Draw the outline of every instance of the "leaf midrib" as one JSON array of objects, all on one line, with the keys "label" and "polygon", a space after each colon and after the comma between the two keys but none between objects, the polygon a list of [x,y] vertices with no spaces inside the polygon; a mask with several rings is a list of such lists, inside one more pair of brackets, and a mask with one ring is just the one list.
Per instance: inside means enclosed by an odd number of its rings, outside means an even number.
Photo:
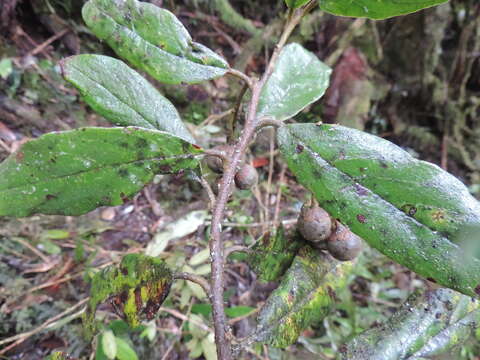
[{"label": "leaf midrib", "polygon": [[[157,45],[153,43],[146,39],[138,33],[133,30],[129,27],[118,22],[112,17],[102,9],[94,4],[94,5],[99,11],[101,13],[106,17],[110,18],[115,24],[122,28],[127,30],[132,33],[136,35],[145,42],[150,45],[154,47],[161,52],[177,58],[186,60],[197,65],[198,66],[202,66],[208,68],[218,69],[222,69],[227,70],[226,68],[221,68],[221,67],[203,64],[195,60],[198,60],[194,58],[192,59],[188,57],[188,54],[182,54],[182,56],[177,55],[164,50]],[[111,35],[107,38],[111,39]]]},{"label": "leaf midrib", "polygon": [[102,170],[106,168],[119,166],[124,165],[130,165],[143,162],[150,161],[157,161],[176,160],[174,159],[183,160],[192,159],[196,156],[189,154],[185,154],[185,155],[158,157],[147,158],[143,159],[139,159],[125,162],[121,162],[109,164],[103,166],[93,167],[83,170],[72,173],[59,176],[55,176],[47,178],[41,178],[33,182],[28,182],[18,185],[12,187],[2,188],[0,186],[0,192],[5,191],[13,190],[29,185],[35,185],[47,182],[52,180],[56,180],[71,177],[77,176],[87,172],[96,171]]}]

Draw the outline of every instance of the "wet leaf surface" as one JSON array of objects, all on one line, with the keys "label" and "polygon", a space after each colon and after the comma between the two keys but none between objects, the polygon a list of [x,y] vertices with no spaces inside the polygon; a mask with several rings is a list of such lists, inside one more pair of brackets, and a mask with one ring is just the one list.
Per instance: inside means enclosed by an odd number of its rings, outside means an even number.
[{"label": "wet leaf surface", "polygon": [[85,100],[93,109],[115,125],[130,126],[137,126],[149,129],[155,129],[165,131],[194,143],[195,141],[183,123],[175,107],[164,97],[146,80],[139,74],[121,61],[107,56],[97,55],[79,55],[64,59],[60,64],[63,76],[79,90]]},{"label": "wet leaf surface", "polygon": [[145,2],[120,0],[90,0],[85,5],[82,12],[83,17],[88,26],[98,38],[107,42],[118,55],[126,59],[133,65],[147,72],[158,81],[171,84],[188,83],[196,83],[222,76],[227,72],[228,64],[223,59],[211,50],[200,44],[193,42],[188,32],[178,19],[170,12]]},{"label": "wet leaf surface", "polygon": [[316,55],[308,51],[298,44],[293,43],[284,47],[279,57],[278,62],[273,73],[262,91],[260,98],[257,116],[270,116],[278,120],[285,120],[294,116],[304,108],[319,99],[325,92],[328,86],[331,69],[317,58]]},{"label": "wet leaf surface", "polygon": [[[373,135],[343,126],[327,125],[316,126],[312,125],[290,126],[291,135],[304,139],[306,145],[330,164],[350,177],[356,182],[372,191],[418,221],[432,229],[440,232],[450,238],[455,238],[460,230],[468,226],[480,226],[480,204],[470,193],[465,185],[455,177],[433,164],[428,162],[417,160],[401,148],[388,141]],[[302,136],[310,132],[309,136]]]},{"label": "wet leaf surface", "polygon": [[164,173],[173,173],[198,166],[198,161],[192,156],[201,152],[198,148],[179,138],[164,132],[131,127],[125,128],[86,128],[70,131],[47,134],[28,142],[0,164],[0,216],[24,217],[36,213],[67,215],[81,215],[100,206],[113,206],[122,204],[152,180],[155,174]]},{"label": "wet leaf surface", "polygon": [[319,0],[320,8],[325,11],[339,16],[360,17],[364,17],[378,20],[396,16],[408,14],[419,10],[437,5],[445,2],[448,0],[352,0]]},{"label": "wet leaf surface", "polygon": [[[320,145],[315,145],[322,137],[322,132],[329,127],[310,124],[288,125],[279,129],[278,138],[280,149],[290,168],[300,183],[313,192],[322,207],[345,224],[355,233],[364,239],[367,243],[395,261],[407,267],[422,276],[470,296],[480,296],[480,260],[472,256],[471,252],[464,249],[453,243],[439,233],[420,223],[412,217],[399,209],[375,192],[375,188],[370,189],[363,186],[350,176],[340,170],[315,150]],[[378,140],[386,156],[391,149],[394,155],[399,152],[394,145],[385,145],[382,140]],[[419,197],[423,193],[427,193],[429,189],[422,187],[414,193]],[[372,141],[369,134],[362,138],[366,147]],[[425,163],[427,173],[432,167]],[[360,140],[351,137],[351,142]],[[330,131],[340,131],[338,127]],[[395,162],[386,164],[392,166]]]},{"label": "wet leaf surface", "polygon": [[361,360],[386,360],[417,359],[439,355],[460,344],[467,339],[478,326],[480,319],[479,303],[466,296],[457,293],[448,289],[438,289],[433,291],[429,291],[422,295],[418,294],[412,295],[402,307],[385,323],[377,327],[370,329],[359,335],[347,344],[345,351],[342,355],[342,359]]}]

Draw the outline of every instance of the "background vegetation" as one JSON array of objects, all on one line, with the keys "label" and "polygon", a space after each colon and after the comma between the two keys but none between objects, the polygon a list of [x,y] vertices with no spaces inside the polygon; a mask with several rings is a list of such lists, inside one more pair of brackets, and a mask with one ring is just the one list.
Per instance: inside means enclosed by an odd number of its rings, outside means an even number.
[{"label": "background vegetation", "polygon": [[[317,10],[311,13],[291,39],[303,45],[335,69],[330,88],[323,99],[297,116],[302,121],[336,122],[371,132],[395,142],[420,158],[437,163],[470,185],[472,193],[480,195],[480,59],[480,5],[474,0],[457,1],[404,17],[378,22],[333,17]],[[91,346],[81,338],[79,315],[93,269],[117,262],[127,252],[147,251],[160,256],[173,266],[202,275],[208,274],[206,242],[207,199],[197,183],[165,174],[127,204],[116,208],[103,208],[81,217],[36,216],[28,219],[0,221],[0,354],[10,359],[41,359],[55,350],[66,350],[74,357],[88,359],[92,353]],[[114,56],[110,50],[89,33],[80,16],[81,1],[38,0],[34,1],[3,0],[0,12],[0,160],[4,158],[26,140],[51,131],[108,124],[81,102],[77,92],[62,79],[56,64],[63,57],[79,53],[102,53]],[[297,344],[284,351],[264,346],[253,347],[245,357],[269,359],[303,359],[334,358],[345,340],[373,325],[383,323],[413,291],[433,286],[372,250],[364,251],[347,290],[337,294],[339,306],[322,324],[305,331]],[[221,54],[239,69],[252,73],[261,73],[265,64],[265,57],[281,29],[281,22],[275,15],[283,12],[283,1],[231,1],[233,8],[224,0],[152,1],[169,9],[181,19],[195,38]],[[191,283],[177,282],[158,319],[146,325],[141,331],[129,333],[107,305],[102,312],[113,331],[124,336],[142,359],[181,359],[201,357],[212,360],[214,351],[211,329],[207,325],[211,310],[200,287]],[[259,137],[249,157],[260,173],[260,183],[253,191],[237,192],[229,204],[228,241],[232,244],[246,238],[252,241],[268,230],[271,220],[281,219],[286,227],[293,225],[306,195],[295,182],[275,151],[272,133],[267,129]],[[226,121],[239,88],[238,81],[222,78],[206,84],[186,86],[156,85],[177,107],[202,146],[209,147],[224,142]],[[253,324],[247,315],[253,313],[277,284],[258,281],[240,254],[227,267],[228,285],[226,296],[229,317],[237,335],[248,334]],[[445,358],[473,359],[480,356],[480,350],[474,338]],[[1,342],[17,334],[16,342]]]}]

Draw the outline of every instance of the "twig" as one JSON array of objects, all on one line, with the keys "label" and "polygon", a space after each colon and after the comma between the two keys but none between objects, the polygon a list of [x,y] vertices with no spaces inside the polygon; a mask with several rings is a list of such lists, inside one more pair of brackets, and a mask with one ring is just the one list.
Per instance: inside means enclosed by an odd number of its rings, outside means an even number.
[{"label": "twig", "polygon": [[50,263],[51,261],[47,256],[37,249],[30,244],[26,241],[21,238],[17,237],[12,237],[12,241],[13,240],[19,243],[30,250],[31,251],[39,257],[46,263]]},{"label": "twig", "polygon": [[200,276],[190,273],[184,272],[180,272],[182,273],[175,273],[174,276],[175,279],[178,279],[190,281],[195,283],[202,287],[202,288],[209,298],[211,297],[211,289],[209,284],[207,280],[204,278]]},{"label": "twig", "polygon": [[257,131],[265,127],[271,126],[274,127],[279,127],[283,126],[283,122],[269,117],[267,117],[259,119],[257,127]]},{"label": "twig", "polygon": [[259,312],[260,310],[260,308],[256,308],[247,314],[233,318],[229,320],[229,324],[232,325],[255,314]]},{"label": "twig", "polygon": [[215,207],[216,199],[215,195],[210,185],[206,180],[204,177],[200,177],[200,183],[204,188],[206,191],[209,198],[210,206],[211,210],[212,209]]},{"label": "twig", "polygon": [[216,121],[220,120],[229,115],[233,113],[234,109],[230,109],[218,114],[212,114],[207,117],[198,127],[202,127],[215,123]]},{"label": "twig", "polygon": [[[272,183],[274,168],[274,156],[275,144],[274,139],[275,131],[272,127],[269,130],[269,164],[268,171],[267,186],[267,190],[265,193],[265,198],[264,202],[267,207],[265,217],[266,221],[270,221],[270,209],[268,208],[270,204],[271,192]],[[267,229],[263,229],[264,231]]]},{"label": "twig", "polygon": [[285,163],[282,167],[278,183],[278,188],[276,197],[276,204],[275,209],[273,222],[275,225],[278,224],[279,215],[280,211],[280,206],[282,195],[282,184],[284,183],[285,179],[286,165],[285,167]]},{"label": "twig", "polygon": [[239,245],[235,245],[225,249],[225,258],[229,258],[227,257],[234,252],[245,252],[250,253],[251,251],[251,249],[247,247]]},{"label": "twig", "polygon": [[248,84],[244,84],[244,85],[241,90],[237,99],[234,109],[233,114],[228,123],[227,132],[228,130],[227,142],[229,143],[233,141],[235,132],[235,123],[236,123],[242,102],[244,96],[248,88]]},{"label": "twig", "polygon": [[242,72],[232,68],[230,68],[227,73],[240,79],[246,83],[249,88],[253,88],[253,82],[251,78]]},{"label": "twig", "polygon": [[[254,135],[257,122],[256,116],[261,92],[273,72],[279,56],[289,37],[302,18],[317,2],[313,0],[303,8],[290,15],[280,39],[272,55],[265,72],[260,80],[244,79],[252,89],[252,94],[247,113],[243,133],[235,146],[229,163],[225,170],[221,183],[218,197],[212,218],[210,240],[209,244],[212,260],[211,284],[212,294],[213,319],[215,331],[215,341],[217,345],[218,360],[232,360],[232,353],[229,330],[224,309],[224,267],[225,261],[222,237],[222,222],[224,218],[225,210],[236,171],[241,162],[242,158]],[[233,75],[240,75],[235,73],[229,72]],[[244,74],[240,72],[242,79]]]},{"label": "twig", "polygon": [[[69,308],[61,313],[51,318],[45,322],[40,326],[32,330],[19,334],[13,336],[0,341],[0,346],[7,343],[14,342],[12,344],[0,350],[0,356],[22,343],[30,337],[38,333],[55,325],[58,320],[71,313],[79,307],[86,303],[90,298],[85,298],[73,306]],[[86,310],[84,308],[75,314],[79,316]]]},{"label": "twig", "polygon": [[71,31],[69,28],[66,28],[56,34],[37,46],[26,55],[27,56],[31,56],[35,55],[40,52],[41,52],[50,44],[56,40],[62,37],[67,33]]},{"label": "twig", "polygon": [[[166,360],[173,349],[176,342],[175,340],[169,347],[165,353],[162,357],[161,360]],[[180,324],[179,331],[179,335],[177,341],[180,341],[182,334],[182,330],[187,320],[188,319],[182,319],[181,326]],[[192,303],[190,303],[187,313],[189,315],[191,311],[192,305]]]},{"label": "twig", "polygon": [[[270,226],[275,224],[273,220],[268,222],[258,222],[245,224],[241,223],[229,222],[225,222],[224,225],[230,227],[241,227],[252,228],[259,227]],[[284,225],[294,224],[297,220],[297,218],[293,218],[291,219],[287,219],[280,222]]]},{"label": "twig", "polygon": [[212,329],[205,324],[194,319],[192,319],[176,310],[162,307],[160,307],[159,311],[163,311],[168,313],[175,317],[179,318],[179,319],[191,322],[199,327],[203,330],[209,332],[213,332],[213,329]]},{"label": "twig", "polygon": [[0,139],[0,146],[10,154],[12,151],[8,145]]}]

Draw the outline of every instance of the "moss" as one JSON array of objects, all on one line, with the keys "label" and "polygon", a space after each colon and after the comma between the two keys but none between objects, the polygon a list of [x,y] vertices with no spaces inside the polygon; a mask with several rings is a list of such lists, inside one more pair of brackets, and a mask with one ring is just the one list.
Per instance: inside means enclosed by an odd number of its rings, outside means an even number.
[{"label": "moss", "polygon": [[250,265],[260,280],[265,282],[278,280],[285,272],[291,264],[298,250],[304,243],[298,234],[296,233],[291,236],[286,235],[282,226],[276,232],[264,234],[262,238],[257,242],[253,248],[253,253],[249,260]]},{"label": "moss", "polygon": [[121,310],[127,321],[133,328],[140,324],[141,315],[151,318],[158,309],[168,293],[172,282],[172,275],[170,271],[164,264],[163,260],[139,254],[129,254],[124,257],[119,265],[106,268],[95,275],[92,281],[88,306],[83,318],[86,338],[91,338],[96,330],[95,313],[97,306],[109,298],[112,298],[116,308]]},{"label": "moss", "polygon": [[349,274],[352,268],[352,262],[339,263],[329,256],[319,252],[308,246],[304,246],[299,251],[279,286],[271,295],[267,301],[259,316],[259,325],[256,335],[256,340],[266,342],[275,347],[283,348],[295,342],[301,332],[309,326],[319,322],[329,313],[335,301],[335,292],[346,286]]}]

